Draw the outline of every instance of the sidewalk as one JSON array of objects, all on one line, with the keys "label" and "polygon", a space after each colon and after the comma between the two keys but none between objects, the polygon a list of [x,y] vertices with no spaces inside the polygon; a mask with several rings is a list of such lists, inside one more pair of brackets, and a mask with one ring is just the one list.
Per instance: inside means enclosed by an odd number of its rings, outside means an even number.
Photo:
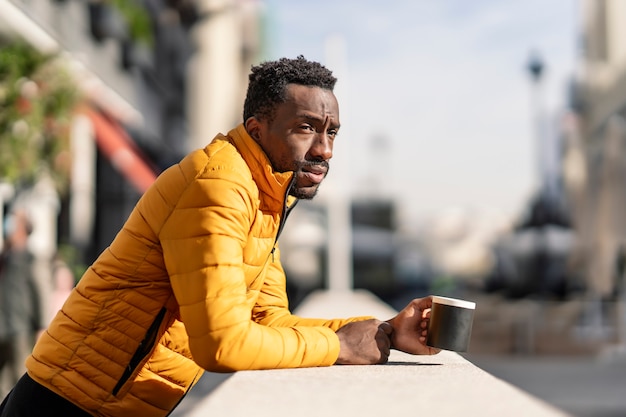
[{"label": "sidewalk", "polygon": [[493,356],[469,355],[472,362],[488,372],[578,417],[626,417],[626,356],[618,355],[612,357],[578,356],[543,357],[539,356]]}]

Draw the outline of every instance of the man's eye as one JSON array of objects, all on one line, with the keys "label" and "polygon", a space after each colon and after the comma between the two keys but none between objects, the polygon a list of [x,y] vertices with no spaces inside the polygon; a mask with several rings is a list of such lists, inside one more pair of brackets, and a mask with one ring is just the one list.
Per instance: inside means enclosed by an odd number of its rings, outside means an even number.
[{"label": "man's eye", "polygon": [[329,130],[327,133],[329,137],[335,138],[337,136],[338,132],[338,130],[336,130],[332,129],[334,130]]},{"label": "man's eye", "polygon": [[309,124],[304,124],[300,126],[300,129],[307,131],[314,131],[314,127]]}]

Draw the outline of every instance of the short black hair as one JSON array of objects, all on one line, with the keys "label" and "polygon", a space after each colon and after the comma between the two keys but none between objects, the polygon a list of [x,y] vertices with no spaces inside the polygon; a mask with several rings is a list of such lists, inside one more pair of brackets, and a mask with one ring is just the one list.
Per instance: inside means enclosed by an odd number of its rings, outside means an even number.
[{"label": "short black hair", "polygon": [[249,77],[249,83],[243,110],[243,116],[244,122],[251,117],[262,119],[272,120],[276,105],[285,102],[286,85],[295,84],[321,88],[333,91],[337,79],[333,76],[332,72],[318,62],[309,61],[300,55],[295,59],[282,58],[276,61],[267,61],[252,67]]}]

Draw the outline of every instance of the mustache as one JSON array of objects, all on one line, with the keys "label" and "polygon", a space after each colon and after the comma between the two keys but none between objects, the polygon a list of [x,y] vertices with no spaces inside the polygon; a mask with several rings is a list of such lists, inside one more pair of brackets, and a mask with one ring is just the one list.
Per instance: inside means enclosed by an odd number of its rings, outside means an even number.
[{"label": "mustache", "polygon": [[297,164],[297,169],[299,170],[306,167],[320,166],[326,169],[327,171],[329,168],[329,162],[324,160],[304,160],[306,161],[302,161]]}]

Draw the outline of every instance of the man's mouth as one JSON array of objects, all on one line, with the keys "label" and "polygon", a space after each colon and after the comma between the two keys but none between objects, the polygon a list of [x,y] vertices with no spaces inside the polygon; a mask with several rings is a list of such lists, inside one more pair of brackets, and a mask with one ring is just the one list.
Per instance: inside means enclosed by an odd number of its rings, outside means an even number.
[{"label": "man's mouth", "polygon": [[325,173],[320,173],[303,171],[302,173],[304,177],[308,179],[311,183],[316,184],[318,184],[322,182],[325,176]]},{"label": "man's mouth", "polygon": [[322,182],[326,175],[328,170],[328,168],[322,165],[317,164],[315,165],[309,165],[302,167],[301,171],[304,177],[306,177],[310,182],[314,184],[318,184]]}]

